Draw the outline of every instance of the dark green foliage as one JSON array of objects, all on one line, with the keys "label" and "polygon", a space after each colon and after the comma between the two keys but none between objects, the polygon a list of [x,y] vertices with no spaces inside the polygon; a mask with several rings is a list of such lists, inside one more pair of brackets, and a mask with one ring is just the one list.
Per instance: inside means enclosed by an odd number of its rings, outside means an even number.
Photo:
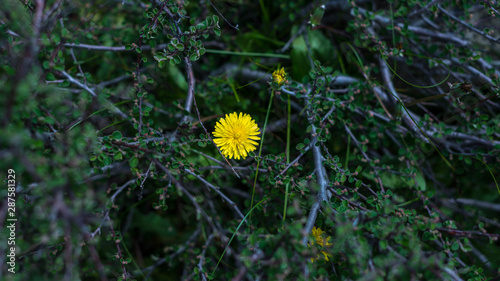
[{"label": "dark green foliage", "polygon": [[[0,280],[486,280],[500,275],[500,188],[500,113],[498,33],[499,4],[488,1],[216,1],[111,1],[5,0],[0,9],[0,110],[3,114],[0,139],[0,173],[5,179],[1,203]],[[249,113],[265,134],[262,145],[243,160],[224,159],[212,141],[212,132],[218,119],[232,112]],[[16,274],[9,272],[9,222],[15,216]],[[272,73],[283,66],[289,77],[284,86],[272,81]],[[7,198],[14,198],[9,188],[11,171],[15,171],[15,213]],[[329,244],[318,244],[312,227],[320,228]]]}]

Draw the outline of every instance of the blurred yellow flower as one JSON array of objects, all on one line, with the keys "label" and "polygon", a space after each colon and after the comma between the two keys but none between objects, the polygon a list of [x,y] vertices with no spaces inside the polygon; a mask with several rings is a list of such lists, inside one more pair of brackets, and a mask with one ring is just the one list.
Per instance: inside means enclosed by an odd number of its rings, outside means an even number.
[{"label": "blurred yellow flower", "polygon": [[[318,227],[313,227],[312,231],[312,235],[314,238],[316,244],[323,248],[333,245],[328,241],[332,238],[329,236],[325,239],[323,236],[324,232]],[[329,256],[333,256],[327,252],[323,250],[320,252],[323,254],[324,258],[325,261],[329,261]],[[316,260],[320,258],[318,253],[318,256],[315,258],[311,258],[311,262],[313,262]],[[314,243],[308,245],[310,248]]]},{"label": "blurred yellow flower", "polygon": [[235,112],[230,114],[226,114],[225,118],[221,118],[217,123],[215,127],[215,131],[213,133],[214,137],[214,142],[220,149],[223,155],[230,159],[234,158],[239,160],[240,158],[245,159],[249,152],[256,150],[257,140],[260,140],[258,126],[249,114],[237,113]]},{"label": "blurred yellow flower", "polygon": [[273,72],[272,76],[273,82],[277,83],[279,86],[283,85],[286,80],[286,71],[285,73],[283,66],[281,69],[277,69],[277,70]]}]

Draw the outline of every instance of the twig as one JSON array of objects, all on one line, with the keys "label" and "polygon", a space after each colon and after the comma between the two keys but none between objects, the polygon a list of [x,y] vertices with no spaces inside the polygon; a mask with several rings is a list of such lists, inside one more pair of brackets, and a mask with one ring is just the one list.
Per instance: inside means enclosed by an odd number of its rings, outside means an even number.
[{"label": "twig", "polygon": [[254,263],[258,261],[261,261],[265,256],[264,252],[260,249],[256,249],[258,250],[251,256],[249,260],[249,264],[246,265],[248,266],[243,265],[241,266],[239,271],[237,275],[230,281],[237,281],[244,280],[244,277],[250,267],[251,268]]},{"label": "twig", "polygon": [[440,5],[437,5],[438,9],[451,18],[462,25],[471,30],[482,36],[495,43],[499,43],[499,39],[493,37],[474,27],[466,23],[455,16],[441,7]]},{"label": "twig", "polygon": [[[230,170],[230,167],[228,167],[224,164],[225,165],[215,166],[207,166],[201,167],[197,170],[204,170],[219,169],[223,169]],[[246,167],[233,167],[234,170],[249,170],[253,167],[249,166],[244,166]],[[267,171],[269,170],[263,168],[259,168],[259,172],[265,173],[270,171]]]},{"label": "twig", "polygon": [[185,169],[184,171],[189,174],[194,176],[198,179],[217,193],[222,197],[224,201],[227,201],[230,206],[235,210],[242,220],[244,219],[244,216],[235,203],[230,199],[223,193],[220,190],[220,188],[215,186],[209,182],[199,175],[196,174],[192,172],[188,169]]},{"label": "twig", "polygon": [[460,198],[456,199],[456,203],[457,202],[464,205],[467,205],[479,207],[489,209],[500,212],[500,204],[497,204],[489,202],[472,199],[464,198]]},{"label": "twig", "polygon": [[484,3],[496,14],[500,16],[500,13],[489,3],[491,2],[487,0],[483,0]]},{"label": "twig", "polygon": [[320,202],[318,200],[313,203],[313,204],[310,209],[306,224],[303,229],[302,233],[303,233],[302,243],[303,245],[307,245],[308,238],[308,234],[311,233],[313,227],[315,223],[317,217],[317,213],[319,210],[320,206]]},{"label": "twig", "polygon": [[[463,47],[468,46],[469,42],[461,39],[457,37],[452,34],[438,32],[420,27],[410,25],[406,26],[400,22],[397,26],[400,28],[407,28],[411,31],[417,34],[427,36],[446,41],[450,41]],[[375,20],[385,27],[391,24],[391,19],[380,15],[375,15]],[[374,14],[362,8],[357,7],[360,13],[372,15]]]},{"label": "twig", "polygon": [[[164,257],[155,262],[154,264],[148,267],[142,269],[141,272],[149,272],[153,270],[167,261],[167,258],[170,260],[185,251],[187,247],[187,245],[191,244],[199,235],[201,233],[201,229],[198,227],[196,231],[194,231],[192,235],[186,240],[186,242],[173,253],[168,256],[168,257]],[[139,272],[134,272],[134,276],[136,276],[140,274]]]},{"label": "twig", "polygon": [[[107,51],[129,51],[131,50],[127,50],[125,46],[114,47],[112,46],[104,46],[96,45],[84,44],[68,43],[64,43],[63,46],[75,48],[82,48],[90,50]],[[140,49],[144,50],[142,51],[152,49],[148,46],[146,46]]]},{"label": "twig", "polygon": [[76,85],[90,93],[93,97],[97,97],[96,93],[86,85],[82,84],[81,82],[74,78],[66,72],[63,70],[61,70],[60,73],[64,76],[72,83]]},{"label": "twig", "polygon": [[200,214],[202,215],[212,228],[214,231],[218,233],[219,237],[223,238],[224,236],[222,232],[214,225],[213,220],[212,218],[208,216],[206,212],[200,206],[197,201],[180,182],[175,179],[175,178],[166,167],[160,163],[157,159],[153,159],[153,161],[157,166],[158,167],[165,172],[172,181],[177,188],[184,194],[185,194],[195,207]]},{"label": "twig", "polygon": [[[327,201],[331,195],[327,197],[327,191],[328,183],[326,174],[323,165],[322,160],[323,158],[321,154],[321,150],[320,146],[316,146],[315,143],[318,141],[316,140],[312,146],[314,163],[315,167],[315,171],[318,183],[320,186],[319,195],[318,193],[319,200],[323,201]],[[311,132],[316,132],[316,128],[313,124]]]},{"label": "twig", "polygon": [[[105,212],[103,216],[103,218],[100,224],[96,229],[94,232],[90,233],[90,239],[93,239],[96,235],[97,234],[101,234],[101,228],[105,221],[106,220],[108,219],[110,210],[108,207]],[[110,200],[111,205],[113,205],[116,198],[126,187],[135,182],[135,179],[131,179],[133,180],[130,180],[124,184],[119,188],[117,190],[111,197]]]},{"label": "twig", "polygon": [[208,1],[218,14],[225,20],[228,25],[237,30],[239,30],[238,27],[238,25],[234,26],[230,23],[229,22],[219,11],[210,0],[205,0]]},{"label": "twig", "polygon": [[[322,158],[320,146],[316,146],[317,138],[311,142],[311,147],[313,151],[313,156],[314,160],[315,170],[317,180],[320,187],[317,198],[315,202],[312,206],[305,227],[304,225],[303,233],[302,244],[305,245],[307,244],[308,234],[311,232],[316,220],[318,210],[319,210],[321,202],[328,201],[332,194],[328,189],[327,191],[328,183],[327,178],[322,162]],[[312,128],[311,132],[315,135],[316,129],[312,123]]]},{"label": "twig", "polygon": [[462,279],[458,276],[456,272],[451,269],[447,267],[444,268],[444,269],[446,273],[448,273],[453,280],[456,281],[463,281],[463,279]]},{"label": "twig", "polygon": [[206,242],[204,246],[203,247],[202,253],[201,253],[199,262],[198,263],[199,273],[202,279],[202,280],[206,281],[207,280],[204,272],[203,271],[203,266],[206,252],[212,239],[214,238],[214,235],[212,234],[211,233],[208,237]]},{"label": "twig", "polygon": [[[394,100],[393,103],[395,104],[401,100],[398,94],[395,89],[394,85],[390,77],[389,69],[388,69],[386,61],[379,57],[379,65],[380,69],[384,82],[384,83],[389,90],[392,95],[387,95]],[[403,118],[402,116],[404,122],[412,131],[414,133],[422,140],[427,143],[430,141],[420,132],[420,130],[417,125],[412,119],[417,119],[414,121],[418,122],[417,116],[413,113],[414,118],[410,117],[410,112],[404,109],[402,110]]]},{"label": "twig", "polygon": [[122,262],[123,256],[119,245],[120,243],[120,241],[114,239],[116,236],[116,234],[112,225],[112,223],[108,215],[106,218],[109,222],[109,226],[112,233],[113,243],[115,243],[117,249],[118,257],[118,261],[122,264],[123,274],[123,279],[127,281],[128,277],[127,271],[125,265],[127,263]]},{"label": "twig", "polygon": [[70,53],[74,61],[74,62],[77,66],[81,75],[84,80],[84,85],[87,86],[87,81],[85,76],[82,70],[81,65],[77,60],[75,56],[72,47],[70,50]]},{"label": "twig", "polygon": [[422,8],[411,13],[407,16],[409,18],[417,15],[422,13],[423,12],[427,10],[433,5],[441,1],[442,0],[436,0],[429,2],[427,5]]},{"label": "twig", "polygon": [[441,232],[445,232],[451,235],[459,237],[464,237],[471,238],[476,236],[480,236],[487,237],[494,240],[495,241],[499,239],[500,238],[500,234],[486,233],[479,231],[467,231],[455,229],[443,228],[437,228],[435,229]]},{"label": "twig", "polygon": [[[376,192],[372,190],[370,186],[362,182],[361,183],[361,187],[363,187],[365,188],[373,194],[371,195],[377,196],[377,194]],[[333,169],[339,171],[343,174],[346,174],[346,171],[340,167],[339,167],[338,163],[333,162],[335,169]],[[328,149],[324,143],[322,143],[322,146],[325,151],[326,152],[329,159],[333,159],[332,155],[329,153]],[[366,201],[366,197],[360,193],[358,193],[359,196],[365,201]],[[360,180],[354,177],[354,178],[356,181],[360,181]],[[352,174],[351,175],[352,177]]]},{"label": "twig", "polygon": [[[87,86],[81,83],[81,82],[74,78],[66,72],[63,70],[61,70],[60,73],[64,76],[72,83],[76,85],[90,93],[93,97],[97,97],[96,93],[91,89]],[[121,117],[125,119],[128,119],[127,115],[125,114],[113,104],[107,100],[106,100],[109,104],[110,107]]]},{"label": "twig", "polygon": [[[356,145],[365,159],[370,163],[371,161],[371,159],[365,152],[356,138],[347,125],[348,124],[344,124],[344,127],[347,133],[349,134]],[[382,192],[385,192],[384,189],[382,181],[378,173],[377,169],[370,165],[374,172],[381,189]]]},{"label": "twig", "polygon": [[291,162],[277,175],[276,174],[275,179],[284,174],[289,168],[297,163],[303,155],[305,155],[310,149],[312,145],[317,138],[316,136],[307,147],[305,147],[303,152],[302,152]]},{"label": "twig", "polygon": [[280,51],[282,53],[284,53],[288,49],[298,36],[302,34],[306,29],[307,26],[305,22],[300,26],[300,27],[297,32],[294,33],[283,47]]}]

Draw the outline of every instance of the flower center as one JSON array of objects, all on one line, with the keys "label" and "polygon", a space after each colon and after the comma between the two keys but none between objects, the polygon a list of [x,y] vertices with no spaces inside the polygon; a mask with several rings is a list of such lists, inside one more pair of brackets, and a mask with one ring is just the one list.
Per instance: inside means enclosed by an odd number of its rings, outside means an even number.
[{"label": "flower center", "polygon": [[238,132],[235,132],[233,135],[234,140],[239,143],[241,143],[242,139],[242,134]]}]

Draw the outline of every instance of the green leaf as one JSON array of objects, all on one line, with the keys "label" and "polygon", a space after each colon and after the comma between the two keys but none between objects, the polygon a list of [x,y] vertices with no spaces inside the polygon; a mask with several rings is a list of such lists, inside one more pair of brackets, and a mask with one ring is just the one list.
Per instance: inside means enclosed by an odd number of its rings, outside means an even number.
[{"label": "green leaf", "polygon": [[342,205],[337,208],[338,213],[342,214],[343,213],[348,209],[348,208]]},{"label": "green leaf", "polygon": [[115,160],[119,161],[123,159],[122,153],[119,152],[115,154],[113,158]]},{"label": "green leaf", "polygon": [[184,74],[177,66],[169,66],[168,69],[168,74],[172,79],[173,84],[174,84],[180,89],[184,91],[186,91],[188,87],[188,83]]},{"label": "green leaf", "polygon": [[129,164],[131,168],[133,168],[137,167],[139,161],[137,157],[133,157],[129,160]]},{"label": "green leaf", "polygon": [[196,28],[200,30],[207,28],[206,27],[206,26],[204,22],[200,22],[202,23],[197,24]]},{"label": "green leaf", "polygon": [[199,56],[195,53],[194,53],[190,55],[190,59],[191,61],[195,61],[199,59]]},{"label": "green leaf", "polygon": [[112,133],[112,137],[115,139],[120,140],[122,139],[122,133],[120,131],[116,131]]},{"label": "green leaf", "polygon": [[423,173],[417,172],[415,180],[416,180],[418,189],[421,191],[426,191],[427,187],[426,188],[426,183],[425,179],[422,174]]}]

